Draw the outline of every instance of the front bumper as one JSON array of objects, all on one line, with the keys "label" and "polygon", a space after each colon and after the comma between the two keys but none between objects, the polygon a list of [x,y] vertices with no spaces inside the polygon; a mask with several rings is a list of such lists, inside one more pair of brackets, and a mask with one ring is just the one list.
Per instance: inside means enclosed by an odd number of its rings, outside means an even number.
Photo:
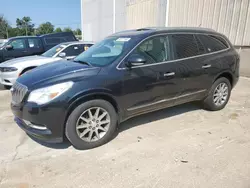
[{"label": "front bumper", "polygon": [[0,72],[0,84],[10,86],[12,86],[15,82],[18,77],[19,74],[18,71],[13,71],[15,72]]},{"label": "front bumper", "polygon": [[[49,104],[41,107],[36,104],[32,103],[27,103],[19,106],[12,104],[11,103],[11,108],[13,113],[15,117],[15,121],[21,129],[22,129],[28,134],[40,140],[50,143],[59,143],[63,141],[64,135],[64,126],[66,114],[65,110],[63,110],[62,106],[58,107],[54,104]],[[45,128],[43,129],[39,129],[39,127]],[[30,121],[30,124],[26,123]]]}]

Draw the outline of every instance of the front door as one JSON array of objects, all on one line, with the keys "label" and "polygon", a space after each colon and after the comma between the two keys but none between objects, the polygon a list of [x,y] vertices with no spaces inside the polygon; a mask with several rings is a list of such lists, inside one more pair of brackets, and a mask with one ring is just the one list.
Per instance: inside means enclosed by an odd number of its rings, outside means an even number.
[{"label": "front door", "polygon": [[[122,98],[123,105],[126,109],[129,116],[145,112],[159,109],[163,107],[172,106],[175,98],[181,92],[181,88],[179,88],[178,83],[180,80],[176,71],[177,70],[174,64],[168,63],[168,61],[172,59],[171,55],[167,36],[157,36],[144,41],[126,58],[119,69],[124,72],[123,85],[123,100]],[[145,57],[146,61],[144,65],[139,66],[135,66],[131,68],[126,68],[125,64],[128,58],[134,54],[138,54]]]},{"label": "front door", "polygon": [[27,55],[28,51],[27,48],[26,39],[24,38],[22,39],[14,39],[9,42],[9,43],[7,44],[12,46],[12,49],[5,49],[4,54],[4,59],[5,61],[11,59],[19,57],[27,56],[28,54]]}]

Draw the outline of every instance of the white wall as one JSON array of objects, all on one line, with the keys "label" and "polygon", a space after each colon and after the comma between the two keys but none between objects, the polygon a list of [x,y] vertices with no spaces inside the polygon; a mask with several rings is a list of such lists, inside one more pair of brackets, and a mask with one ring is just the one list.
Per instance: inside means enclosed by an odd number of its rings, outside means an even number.
[{"label": "white wall", "polygon": [[250,0],[169,0],[169,11],[168,20],[169,26],[185,26],[204,27],[211,28],[226,35],[234,45],[245,46],[250,46]]},{"label": "white wall", "polygon": [[87,41],[95,41],[95,42],[101,39],[110,34],[112,34],[113,30],[113,0],[82,0],[81,2],[82,10],[82,23],[83,39]]}]

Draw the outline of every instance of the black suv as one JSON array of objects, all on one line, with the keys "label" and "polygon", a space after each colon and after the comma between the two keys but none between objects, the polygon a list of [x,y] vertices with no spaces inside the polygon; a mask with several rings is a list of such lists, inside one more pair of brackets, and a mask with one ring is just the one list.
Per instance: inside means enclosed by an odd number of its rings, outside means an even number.
[{"label": "black suv", "polygon": [[0,63],[11,59],[21,57],[35,55],[40,55],[51,48],[60,43],[66,42],[77,41],[77,40],[72,32],[60,32],[62,33],[57,33],[47,34],[39,36],[20,36],[11,38],[4,40],[4,42],[0,44]]},{"label": "black suv", "polygon": [[81,54],[72,61],[61,61],[45,65],[35,69],[20,77],[11,89],[12,95],[12,110],[15,116],[16,123],[29,134],[44,140],[52,142],[61,142],[65,135],[75,147],[81,149],[91,148],[99,146],[110,140],[119,123],[134,116],[172,106],[193,101],[201,101],[206,109],[215,111],[224,108],[230,97],[231,90],[237,82],[239,77],[239,56],[227,38],[223,35],[209,29],[193,28],[145,28],[136,30],[120,32],[108,37],[93,46],[87,51]]}]

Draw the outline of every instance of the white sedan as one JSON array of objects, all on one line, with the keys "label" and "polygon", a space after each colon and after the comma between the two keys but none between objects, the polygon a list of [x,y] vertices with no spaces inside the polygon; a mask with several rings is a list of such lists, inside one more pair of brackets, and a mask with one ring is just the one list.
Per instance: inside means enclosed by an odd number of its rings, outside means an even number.
[{"label": "white sedan", "polygon": [[68,60],[73,59],[78,55],[86,50],[91,46],[94,44],[91,42],[82,42],[78,41],[80,42],[72,42],[62,43],[52,48],[41,55],[39,56],[31,56],[18,58],[9,60],[4,62],[0,64],[0,84],[4,85],[5,87],[9,87],[13,85],[18,77],[22,75],[24,73],[31,70],[32,69],[45,64],[54,62],[59,60],[63,58]]}]

